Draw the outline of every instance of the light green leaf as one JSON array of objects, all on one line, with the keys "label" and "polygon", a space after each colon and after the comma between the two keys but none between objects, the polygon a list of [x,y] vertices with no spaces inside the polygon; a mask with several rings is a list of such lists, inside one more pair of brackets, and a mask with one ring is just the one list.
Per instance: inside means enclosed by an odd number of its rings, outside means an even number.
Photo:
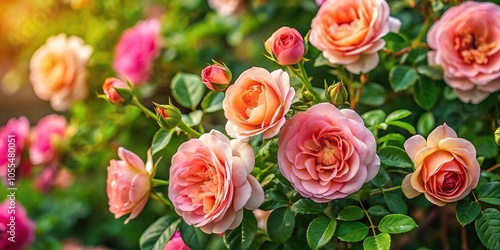
[{"label": "light green leaf", "polygon": [[360,207],[351,205],[350,206],[346,206],[343,210],[340,211],[337,217],[337,219],[345,221],[355,221],[360,219],[364,217],[365,213],[364,212]]},{"label": "light green leaf", "polygon": [[290,209],[286,207],[278,208],[271,213],[268,219],[267,226],[268,235],[273,242],[279,243],[283,243],[290,238],[293,232],[295,225],[295,219],[294,215]]},{"label": "light green leaf", "polygon": [[388,125],[390,125],[402,128],[406,130],[411,134],[416,134],[416,130],[415,130],[414,126],[409,123],[401,121],[390,121],[392,122],[387,122]]},{"label": "light green leaf", "polygon": [[337,236],[340,240],[348,242],[357,242],[361,241],[367,236],[369,232],[369,228],[363,223],[359,222],[345,222],[341,224],[340,225],[336,233]]},{"label": "light green leaf", "polygon": [[419,78],[418,74],[414,69],[407,66],[396,66],[391,69],[391,70],[389,74],[389,81],[391,85],[391,86],[395,92],[399,92],[407,89],[417,82]]},{"label": "light green leaf", "polygon": [[313,249],[319,249],[330,241],[335,232],[337,223],[336,220],[323,216],[321,216],[314,219],[310,224],[307,230],[307,239],[309,246]]},{"label": "light green leaf", "polygon": [[481,208],[481,207],[479,203],[474,201],[470,201],[460,200],[457,205],[456,208],[456,213],[457,221],[463,226],[464,226],[475,220],[478,215],[479,215]]},{"label": "light green leaf", "polygon": [[207,113],[211,113],[219,111],[223,109],[222,104],[225,96],[223,92],[219,92],[211,91],[204,97],[201,103],[201,106],[203,110]]},{"label": "light green leaf", "polygon": [[169,130],[159,129],[155,134],[152,141],[152,153],[153,155],[157,153],[166,147],[170,141],[172,137],[174,130],[175,129]]},{"label": "light green leaf", "polygon": [[417,123],[417,132],[421,135],[426,136],[434,129],[435,125],[435,120],[434,116],[432,112],[424,112],[420,117]]},{"label": "light green leaf", "polygon": [[200,102],[202,100],[205,88],[201,81],[201,77],[198,75],[179,72],[173,77],[171,85],[172,93],[176,101],[185,108],[194,109]]},{"label": "light green leaf", "polygon": [[159,250],[163,249],[177,229],[177,227],[181,220],[175,216],[169,215],[165,215],[157,220],[146,229],[141,236],[139,242],[141,250]]},{"label": "light green leaf", "polygon": [[397,110],[391,113],[386,117],[385,122],[387,123],[405,118],[411,115],[412,113],[411,111],[403,109],[399,110]]},{"label": "light green leaf", "polygon": [[417,225],[414,220],[410,217],[406,215],[400,214],[391,214],[384,216],[381,220],[378,226],[378,228],[381,232],[386,233],[393,234],[404,233],[408,232],[417,227]]},{"label": "light green leaf", "polygon": [[381,110],[374,110],[365,113],[362,115],[361,116],[363,119],[366,126],[370,127],[381,123],[385,121],[386,116],[385,112]]},{"label": "light green leaf", "polygon": [[475,227],[477,234],[479,238],[483,244],[485,246],[489,249],[500,249],[500,213],[497,209],[493,208],[486,208],[479,216],[475,223]]},{"label": "light green leaf", "polygon": [[363,249],[368,250],[388,250],[390,249],[391,239],[389,234],[385,233],[381,233],[381,234],[374,236],[368,237],[364,240],[363,245]]}]

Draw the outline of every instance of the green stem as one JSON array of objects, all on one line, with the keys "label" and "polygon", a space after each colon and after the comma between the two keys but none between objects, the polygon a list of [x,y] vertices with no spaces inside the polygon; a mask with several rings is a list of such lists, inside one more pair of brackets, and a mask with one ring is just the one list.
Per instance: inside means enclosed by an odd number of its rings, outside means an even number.
[{"label": "green stem", "polygon": [[131,102],[131,104],[137,107],[143,111],[146,115],[147,116],[155,120],[156,120],[156,114],[152,112],[152,111],[148,109],[140,103],[138,99],[134,96]]},{"label": "green stem", "polygon": [[173,207],[172,203],[162,195],[157,192],[153,190],[152,189],[151,195],[158,200],[159,200],[164,203],[164,204],[168,206]]},{"label": "green stem", "polygon": [[374,236],[376,236],[375,226],[376,227],[375,225],[374,225],[372,220],[371,217],[370,217],[368,212],[365,208],[362,202],[360,200],[359,203],[364,212],[368,219],[370,224],[370,229],[371,227]]},{"label": "green stem", "polygon": [[169,182],[165,180],[157,179],[151,179],[151,182],[156,185],[169,185]]},{"label": "green stem", "polygon": [[381,189],[377,191],[372,192],[371,191],[370,196],[386,192],[388,192],[396,190],[401,189],[401,186],[396,186],[394,187],[393,187],[385,189]]},{"label": "green stem", "polygon": [[185,132],[193,137],[198,138],[202,135],[201,134],[186,124],[181,120],[179,124],[178,125],[179,128]]},{"label": "green stem", "polygon": [[298,64],[300,72],[301,73],[297,74],[298,77],[304,85],[309,91],[313,96],[314,98],[315,103],[319,103],[322,102],[322,99],[319,93],[316,92],[310,81],[307,73],[304,66],[304,62],[302,61],[301,60]]},{"label": "green stem", "polygon": [[429,28],[431,24],[431,16],[426,16],[424,22],[424,23],[417,37],[413,42],[411,47],[414,48],[418,47],[425,35],[426,35]]}]

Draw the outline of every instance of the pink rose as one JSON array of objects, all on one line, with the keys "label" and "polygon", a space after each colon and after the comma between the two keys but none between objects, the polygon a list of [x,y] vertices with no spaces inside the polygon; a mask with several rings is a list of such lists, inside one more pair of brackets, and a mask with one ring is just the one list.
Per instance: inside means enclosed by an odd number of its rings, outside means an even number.
[{"label": "pink rose", "polygon": [[272,35],[265,43],[265,47],[267,51],[275,57],[277,62],[281,65],[291,65],[296,64],[302,60],[305,50],[303,39],[299,32],[295,29],[287,27],[282,27],[272,34]]},{"label": "pink rose", "polygon": [[59,168],[54,163],[53,165],[45,166],[38,176],[35,177],[33,181],[33,185],[36,190],[42,193],[49,193],[54,187],[58,187],[63,189],[67,188],[72,184],[73,180],[73,175],[65,168]]},{"label": "pink rose", "polygon": [[191,250],[184,242],[181,237],[181,235],[177,230],[172,237],[162,250]]},{"label": "pink rose", "polygon": [[447,203],[454,202],[460,200],[469,194],[471,190],[477,186],[480,173],[480,167],[476,157],[476,151],[472,143],[462,138],[458,138],[454,130],[445,124],[438,127],[431,132],[426,141],[421,135],[416,135],[408,139],[404,145],[407,153],[414,163],[415,168],[415,172],[407,175],[404,179],[402,185],[402,190],[406,197],[411,198],[423,193],[429,201],[439,206],[443,206]]},{"label": "pink rose", "polygon": [[263,133],[263,139],[270,138],[277,134],[285,122],[285,115],[289,110],[295,91],[290,85],[290,80],[288,74],[280,69],[269,73],[266,69],[254,67],[243,72],[238,78],[233,85],[228,87],[223,103],[224,114],[228,121],[226,125],[226,130],[229,135],[234,138],[243,139]]},{"label": "pink rose", "polygon": [[130,87],[124,82],[119,79],[115,78],[107,78],[104,83],[102,87],[104,93],[109,101],[114,104],[119,104],[124,102],[125,100],[119,93],[115,88],[130,89]]},{"label": "pink rose", "polygon": [[215,10],[218,15],[223,17],[234,16],[232,15],[237,15],[242,12],[245,8],[244,4],[245,0],[208,0],[208,3],[211,9]]},{"label": "pink rose", "polygon": [[30,125],[28,119],[25,117],[19,117],[18,119],[12,118],[8,121],[6,125],[0,128],[0,176],[2,180],[6,181],[8,179],[9,169],[9,165],[14,168],[19,168],[21,161],[22,153],[27,143],[29,137]]},{"label": "pink rose", "polygon": [[146,164],[134,153],[122,147],[118,148],[118,155],[121,160],[111,160],[107,170],[108,171],[106,184],[107,184],[106,190],[109,201],[108,203],[110,212],[114,214],[116,219],[124,215],[130,213],[130,216],[126,219],[125,224],[130,220],[136,218],[145,206],[148,200],[151,187],[150,179],[148,172],[151,165],[152,167],[152,159],[149,151],[148,154],[148,161]]},{"label": "pink rose", "polygon": [[334,105],[327,103],[321,103],[313,106],[306,111],[297,113],[285,123],[278,140],[278,164],[282,174],[303,197],[309,198],[316,202],[326,202],[336,199],[343,198],[359,190],[363,184],[371,180],[377,175],[381,163],[376,153],[376,142],[374,136],[364,125],[363,121],[357,113],[352,110],[346,109],[339,110]]},{"label": "pink rose", "polygon": [[219,131],[213,130],[209,133],[204,134],[198,139],[192,139],[182,144],[172,158],[168,195],[177,213],[183,218],[186,223],[200,228],[206,233],[220,234],[229,229],[234,229],[241,223],[243,216],[243,208],[254,209],[260,206],[264,199],[264,192],[258,181],[250,173],[253,169],[255,162],[253,150],[247,143],[237,139],[231,141]]},{"label": "pink rose", "polygon": [[500,89],[500,24],[499,20],[500,12],[500,6],[493,3],[468,1],[457,6],[449,8],[440,19],[430,29],[427,35],[427,40],[429,47],[434,50],[428,53],[428,65],[441,65],[444,72],[444,80],[454,91],[460,100],[476,104],[482,101],[490,94]]},{"label": "pink rose", "polygon": [[61,144],[63,144],[66,139],[65,135],[67,127],[66,117],[54,114],[52,114],[44,117],[45,118],[40,119],[38,123],[31,133],[30,160],[33,165],[47,164],[58,160],[59,152]]},{"label": "pink rose", "polygon": [[385,46],[385,41],[381,38],[390,32],[398,32],[401,25],[399,20],[389,16],[390,12],[388,3],[384,0],[361,0],[357,1],[347,0],[336,0],[334,1],[325,1],[321,6],[311,25],[312,28],[309,39],[311,44],[323,52],[323,56],[333,64],[338,64],[345,65],[348,71],[356,74],[369,72],[375,68],[379,62],[379,57],[377,52]]},{"label": "pink rose", "polygon": [[160,55],[161,43],[161,24],[159,20],[155,19],[151,19],[139,22],[135,26],[124,31],[114,51],[113,68],[120,76],[129,80],[136,86],[142,84],[148,80],[154,65],[154,60]]},{"label": "pink rose", "polygon": [[232,79],[232,75],[229,69],[224,65],[218,64],[214,64],[208,66],[202,70],[201,75],[202,81],[210,90],[221,92],[225,90],[230,83],[231,79]]},{"label": "pink rose", "polygon": [[84,42],[81,38],[73,36],[67,38],[65,34],[61,34],[57,36],[49,37],[46,43],[37,50],[33,55],[30,62],[30,79],[34,89],[35,94],[42,100],[50,100],[51,107],[58,111],[65,111],[76,101],[84,99],[87,95],[86,72],[86,65],[93,51],[92,47],[84,44]]},{"label": "pink rose", "polygon": [[[7,197],[5,201],[0,204],[0,249],[5,250],[16,250],[25,249],[32,244],[35,238],[35,224],[27,215],[25,210],[21,204]],[[12,221],[11,216],[16,219]],[[8,212],[12,210],[12,213]],[[12,241],[8,239],[12,239]]]}]

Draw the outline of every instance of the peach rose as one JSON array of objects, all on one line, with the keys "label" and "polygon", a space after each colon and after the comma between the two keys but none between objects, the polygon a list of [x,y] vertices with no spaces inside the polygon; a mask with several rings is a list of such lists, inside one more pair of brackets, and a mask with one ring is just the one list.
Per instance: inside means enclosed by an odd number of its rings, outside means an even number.
[{"label": "peach rose", "polygon": [[30,62],[30,80],[33,86],[35,94],[42,100],[50,100],[51,107],[58,111],[65,111],[75,102],[83,99],[87,96],[86,73],[86,65],[92,53],[92,47],[85,45],[83,40],[78,37],[72,36],[68,38],[64,33],[57,36],[49,37],[46,43],[37,50],[33,55]]},{"label": "peach rose", "polygon": [[444,80],[454,91],[460,100],[476,104],[482,101],[490,94],[500,89],[500,6],[493,3],[468,1],[457,6],[449,8],[440,19],[430,29],[427,35],[427,40],[429,47],[434,50],[428,53],[428,65],[441,65],[444,71]]},{"label": "peach rose", "polygon": [[107,169],[107,185],[106,189],[109,202],[108,202],[110,212],[114,214],[116,219],[126,214],[130,213],[130,215],[124,223],[128,223],[128,221],[137,217],[147,203],[151,186],[149,175],[146,169],[152,164],[152,159],[149,151],[148,154],[148,161],[145,166],[143,161],[134,153],[122,147],[121,146],[118,150],[119,161],[112,159]]},{"label": "peach rose", "polygon": [[407,198],[412,198],[424,192],[425,197],[431,202],[439,206],[443,206],[447,203],[458,201],[465,197],[473,189],[477,186],[480,173],[480,167],[476,157],[476,151],[472,143],[462,138],[458,138],[454,130],[445,124],[438,127],[431,132],[426,141],[421,135],[416,135],[410,138],[405,142],[404,146],[407,153],[414,163],[415,168],[415,172],[407,175],[404,179],[402,185],[402,190]]},{"label": "peach rose", "polygon": [[230,16],[237,15],[244,10],[245,6],[244,5],[245,0],[208,0],[208,3],[211,9],[215,10],[218,15],[224,17]]},{"label": "peach rose", "polygon": [[104,93],[109,101],[114,104],[119,104],[124,102],[125,100],[115,88],[124,89],[130,89],[130,87],[124,82],[119,79],[115,78],[107,78],[104,83],[102,87]]},{"label": "peach rose", "polygon": [[250,173],[253,169],[255,162],[253,150],[247,143],[238,139],[230,140],[219,131],[213,130],[209,133],[204,134],[198,139],[192,139],[182,144],[172,158],[168,195],[177,213],[183,218],[186,223],[200,228],[206,233],[222,234],[229,229],[234,229],[241,223],[243,216],[243,209],[254,209],[259,207],[264,199],[264,192],[258,181]]},{"label": "peach rose", "polygon": [[281,65],[291,65],[296,64],[301,61],[305,52],[305,49],[302,36],[300,34],[296,29],[287,27],[282,27],[272,34],[272,35],[265,43],[265,47],[268,52],[274,56],[277,62]]},{"label": "peach rose", "polygon": [[232,86],[228,87],[223,103],[224,114],[228,121],[226,125],[226,131],[231,137],[242,139],[263,133],[263,139],[270,138],[277,134],[285,122],[285,115],[289,109],[295,93],[295,90],[290,85],[289,75],[280,69],[269,73],[266,69],[254,67],[243,72],[238,78]]},{"label": "peach rose", "polygon": [[61,147],[66,139],[67,122],[65,117],[54,114],[46,116],[39,120],[36,126],[32,129],[30,137],[31,137],[30,154],[30,159],[32,164],[37,165],[53,163],[59,160],[59,155]]},{"label": "peach rose", "polygon": [[397,19],[389,16],[390,12],[388,3],[384,0],[336,0],[334,1],[325,1],[321,6],[311,25],[312,28],[309,39],[311,44],[323,52],[323,56],[333,64],[338,64],[345,65],[348,71],[356,74],[369,72],[377,66],[379,62],[379,57],[377,52],[385,46],[385,41],[381,38],[390,32],[398,32],[402,23]]},{"label": "peach rose", "polygon": [[378,172],[381,163],[376,153],[376,142],[372,133],[365,127],[362,119],[355,111],[347,109],[340,110],[330,103],[321,103],[313,106],[306,111],[297,113],[285,123],[278,140],[278,164],[282,174],[302,196],[317,202],[326,202],[336,199],[343,198],[359,190],[363,184],[374,178]]}]

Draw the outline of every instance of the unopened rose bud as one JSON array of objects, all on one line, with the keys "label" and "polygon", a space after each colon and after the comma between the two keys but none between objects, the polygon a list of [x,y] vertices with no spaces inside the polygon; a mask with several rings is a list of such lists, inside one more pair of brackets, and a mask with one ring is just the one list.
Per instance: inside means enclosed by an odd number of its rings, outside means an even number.
[{"label": "unopened rose bud", "polygon": [[282,27],[272,34],[272,35],[265,43],[265,47],[266,49],[280,65],[291,65],[296,64],[301,61],[305,52],[305,49],[302,36],[300,34],[296,29],[287,27]]},{"label": "unopened rose bud", "polygon": [[231,81],[232,77],[231,71],[224,65],[216,62],[212,65],[210,65],[203,69],[201,73],[202,82],[210,89],[214,91],[221,92],[225,90],[228,86]]},{"label": "unopened rose bud", "polygon": [[500,127],[498,127],[495,132],[494,135],[494,137],[496,144],[500,146]]},{"label": "unopened rose bud", "polygon": [[300,100],[305,103],[308,103],[314,100],[314,96],[309,90],[305,89],[300,93],[302,94]]},{"label": "unopened rose bud", "polygon": [[109,101],[114,104],[121,104],[126,103],[132,99],[133,95],[130,87],[124,82],[119,79],[115,78],[107,78],[102,86],[104,93]]},{"label": "unopened rose bud", "polygon": [[178,109],[170,103],[170,104],[166,105],[162,105],[158,104],[155,103],[156,107],[155,109],[157,116],[157,121],[160,127],[167,130],[172,129],[178,126],[182,119],[182,115],[179,109]]},{"label": "unopened rose bud", "polygon": [[328,87],[326,95],[330,102],[331,103],[338,107],[339,106],[347,102],[348,98],[348,94],[347,90],[342,82],[338,82]]}]

